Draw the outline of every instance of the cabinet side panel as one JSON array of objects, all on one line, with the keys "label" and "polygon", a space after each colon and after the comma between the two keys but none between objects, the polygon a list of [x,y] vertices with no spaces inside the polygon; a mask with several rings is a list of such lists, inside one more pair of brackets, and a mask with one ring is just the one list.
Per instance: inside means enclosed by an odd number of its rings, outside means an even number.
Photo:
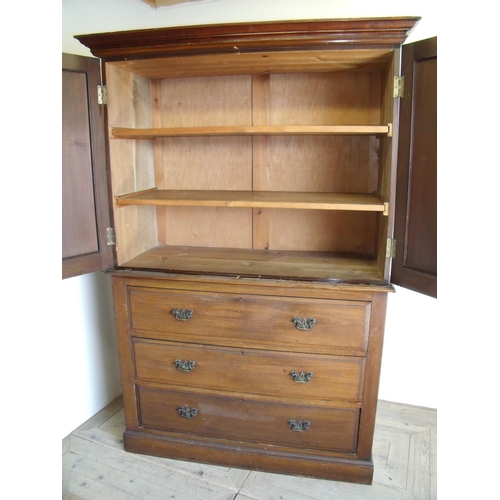
[{"label": "cabinet side panel", "polygon": [[390,273],[391,258],[386,256],[387,239],[393,236],[395,208],[395,194],[397,159],[397,149],[399,133],[399,98],[394,98],[394,77],[400,74],[400,50],[396,49],[391,63],[384,74],[382,82],[382,93],[383,97],[382,108],[382,121],[393,124],[393,136],[381,138],[380,145],[379,182],[378,191],[383,198],[389,202],[389,216],[380,216],[378,228],[378,262],[381,273],[385,280],[389,281]]},{"label": "cabinet side panel", "polygon": [[370,333],[366,363],[364,386],[363,409],[362,407],[359,431],[358,456],[361,459],[370,460],[372,455],[373,436],[375,425],[376,410],[378,395],[382,353],[387,301],[387,293],[374,293],[372,300],[370,320]]},{"label": "cabinet side panel", "polygon": [[[108,123],[110,127],[150,127],[152,123],[151,108],[151,82],[144,78],[122,70],[109,63],[106,67],[106,75],[108,91]],[[152,141],[139,141],[116,139],[110,139],[109,146],[112,189],[113,196],[155,187],[154,162],[154,151]],[[114,214],[117,260],[118,266],[157,244],[156,211],[155,207],[115,207]]]},{"label": "cabinet side panel", "polygon": [[151,206],[130,206],[126,207],[115,208],[114,223],[116,235],[116,242],[117,264],[120,266],[127,262],[136,256],[156,246],[157,242],[156,220],[156,208]]},{"label": "cabinet side panel", "polygon": [[138,429],[137,399],[134,381],[134,364],[132,346],[129,335],[128,318],[128,296],[126,281],[122,278],[113,276],[112,281],[114,301],[118,351],[121,377],[126,425],[127,430]]}]

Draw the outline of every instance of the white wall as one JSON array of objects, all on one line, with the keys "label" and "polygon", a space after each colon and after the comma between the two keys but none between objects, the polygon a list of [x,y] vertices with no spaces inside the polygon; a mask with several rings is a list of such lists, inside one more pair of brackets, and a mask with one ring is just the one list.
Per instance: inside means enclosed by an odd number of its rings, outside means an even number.
[{"label": "white wall", "polygon": [[110,277],[100,272],[62,280],[62,290],[60,303],[61,327],[58,343],[61,373],[65,374],[60,381],[60,390],[65,402],[60,411],[61,425],[61,439],[121,394],[121,389],[113,308],[113,301]]},{"label": "white wall", "polygon": [[[363,1],[300,0],[254,0],[250,2],[234,0],[200,0],[156,10],[136,0],[62,0],[62,51],[82,55],[90,55],[89,51],[72,37],[78,34],[167,26],[261,20],[400,16],[419,16],[423,18],[410,36],[409,42],[438,35],[435,2],[423,1],[388,0],[383,2]],[[65,377],[63,388],[68,405],[60,428],[61,438],[102,408],[118,394],[118,375],[112,319],[109,277],[93,275],[62,281],[64,340],[61,345]],[[396,294],[390,294],[379,398],[386,400],[436,408],[438,404],[437,378],[439,365],[435,345],[440,333],[437,318],[439,301],[399,288]]]}]

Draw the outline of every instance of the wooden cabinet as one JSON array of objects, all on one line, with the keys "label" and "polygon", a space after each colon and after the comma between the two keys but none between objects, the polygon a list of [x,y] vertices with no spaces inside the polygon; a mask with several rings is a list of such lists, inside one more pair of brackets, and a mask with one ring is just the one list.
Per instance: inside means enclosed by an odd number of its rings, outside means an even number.
[{"label": "wooden cabinet", "polygon": [[134,452],[248,468],[367,483],[371,481],[373,470],[371,454],[387,292],[388,287],[332,286],[329,282],[220,277],[201,275],[166,274],[116,269],[113,273],[113,281],[127,427],[124,437],[125,448]]},{"label": "wooden cabinet", "polygon": [[401,45],[418,18],[280,22],[173,28],[77,36],[104,64],[108,100],[109,158],[117,257],[112,273],[126,419],[125,449],[136,452],[255,469],[366,483],[371,483],[373,468],[371,455],[387,294],[393,290],[390,280],[394,226]]}]

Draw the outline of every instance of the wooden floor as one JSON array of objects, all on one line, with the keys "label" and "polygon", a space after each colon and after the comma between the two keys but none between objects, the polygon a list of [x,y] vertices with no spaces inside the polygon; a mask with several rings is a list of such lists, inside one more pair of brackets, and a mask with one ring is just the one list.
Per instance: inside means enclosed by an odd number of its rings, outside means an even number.
[{"label": "wooden floor", "polygon": [[257,472],[164,459],[128,453],[123,450],[122,435],[125,428],[122,400],[120,397],[64,439],[62,450],[62,498],[66,500],[90,499],[117,500],[133,499],[218,500],[364,500],[370,499],[399,500],[411,499],[431,500],[436,498],[436,410],[380,401],[378,407],[373,453],[375,466],[374,481],[370,486]]}]

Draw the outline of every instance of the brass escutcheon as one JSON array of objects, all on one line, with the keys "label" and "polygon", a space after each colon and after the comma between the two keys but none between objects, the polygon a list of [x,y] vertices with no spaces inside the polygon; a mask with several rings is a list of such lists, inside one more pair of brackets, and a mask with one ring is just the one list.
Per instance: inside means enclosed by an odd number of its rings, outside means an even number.
[{"label": "brass escutcheon", "polygon": [[186,321],[192,318],[194,313],[194,310],[190,309],[184,309],[174,308],[171,312],[175,319],[181,321]]},{"label": "brass escutcheon", "polygon": [[299,372],[295,370],[294,370],[290,372],[290,375],[295,382],[300,383],[305,383],[309,382],[312,378],[314,373],[309,371],[305,372]]},{"label": "brass escutcheon", "polygon": [[182,407],[178,407],[177,410],[179,414],[181,417],[190,419],[195,417],[198,413],[198,411],[196,408]]},{"label": "brass escutcheon", "polygon": [[196,364],[196,362],[192,360],[187,361],[183,361],[177,358],[174,362],[176,366],[179,371],[188,372],[192,371],[194,368]]},{"label": "brass escutcheon", "polygon": [[312,329],[316,322],[316,318],[304,318],[302,319],[298,317],[294,317],[292,320],[293,325],[298,329],[301,330],[307,330],[305,331]]},{"label": "brass escutcheon", "polygon": [[311,422],[306,420],[303,421],[289,420],[288,423],[291,429],[292,430],[296,432],[302,432],[306,430],[311,427]]}]

